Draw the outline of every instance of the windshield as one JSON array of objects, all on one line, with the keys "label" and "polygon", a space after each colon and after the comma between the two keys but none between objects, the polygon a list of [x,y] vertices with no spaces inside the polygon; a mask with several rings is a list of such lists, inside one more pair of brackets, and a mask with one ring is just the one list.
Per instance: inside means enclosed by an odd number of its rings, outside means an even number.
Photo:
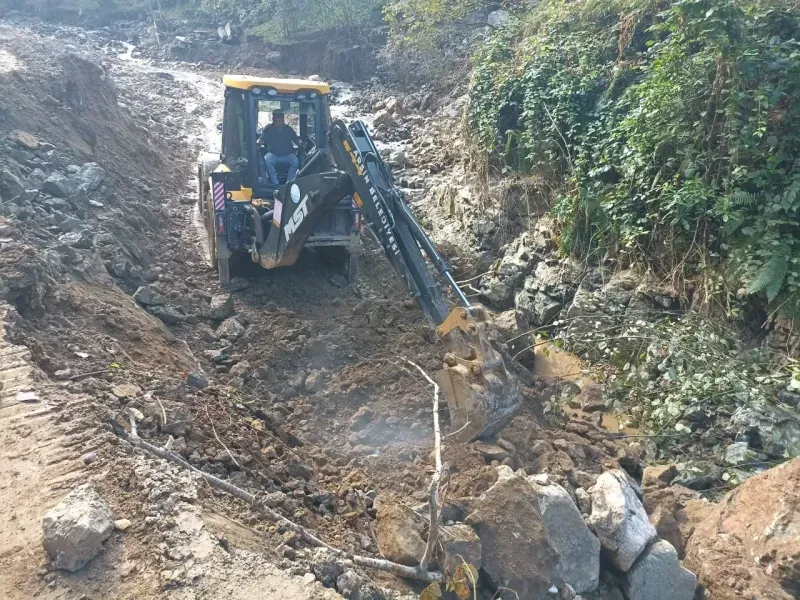
[{"label": "windshield", "polygon": [[312,146],[316,146],[316,106],[314,102],[305,102],[278,100],[258,100],[257,123],[259,132],[266,126],[272,124],[272,111],[279,110],[284,113],[285,123],[289,126],[305,141],[310,141]]}]

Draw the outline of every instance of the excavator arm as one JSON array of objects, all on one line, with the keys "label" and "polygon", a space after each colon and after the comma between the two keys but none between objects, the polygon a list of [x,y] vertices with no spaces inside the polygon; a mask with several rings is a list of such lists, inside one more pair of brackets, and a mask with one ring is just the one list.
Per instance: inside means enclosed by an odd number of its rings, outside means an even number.
[{"label": "excavator arm", "polygon": [[[367,223],[382,245],[386,255],[415,298],[447,348],[443,369],[434,375],[447,401],[451,417],[451,425],[457,439],[467,441],[496,434],[513,418],[519,407],[519,391],[502,358],[489,342],[486,329],[489,321],[488,313],[483,307],[473,306],[457,284],[447,263],[440,255],[394,184],[391,173],[378,152],[364,124],[358,120],[348,126],[338,119],[331,125],[329,150],[334,164],[348,175],[352,183],[355,202],[361,209]],[[422,252],[453,292],[461,306],[449,311],[441,289],[431,274]]]}]

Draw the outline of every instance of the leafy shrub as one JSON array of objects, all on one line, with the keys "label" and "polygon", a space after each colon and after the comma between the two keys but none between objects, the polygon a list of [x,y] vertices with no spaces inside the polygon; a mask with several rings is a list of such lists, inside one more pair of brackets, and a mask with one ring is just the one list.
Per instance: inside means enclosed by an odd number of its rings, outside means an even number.
[{"label": "leafy shrub", "polygon": [[352,30],[369,23],[376,15],[376,11],[380,5],[380,0],[202,0],[203,9],[210,13],[216,13],[248,25],[253,34],[278,42],[296,41],[299,36],[330,29]]},{"label": "leafy shrub", "polygon": [[644,261],[662,275],[678,271],[688,278],[724,268],[728,281],[741,294],[759,294],[789,314],[800,312],[800,16],[781,0],[590,0],[570,3],[544,0],[526,19],[496,34],[476,55],[467,120],[478,143],[501,164],[523,172],[548,171],[565,181],[555,206],[565,252],[596,258],[613,256],[624,262]]},{"label": "leafy shrub", "polygon": [[425,50],[433,49],[444,42],[451,41],[460,22],[472,12],[482,8],[487,3],[483,0],[391,0],[384,6],[384,18],[391,27],[392,39],[396,45],[404,45]]}]

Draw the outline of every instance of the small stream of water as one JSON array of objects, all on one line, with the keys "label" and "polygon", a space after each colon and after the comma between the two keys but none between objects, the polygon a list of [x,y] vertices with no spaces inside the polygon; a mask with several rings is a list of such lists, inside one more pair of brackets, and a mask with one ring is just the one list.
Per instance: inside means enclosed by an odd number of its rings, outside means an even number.
[{"label": "small stream of water", "polygon": [[[576,355],[550,344],[545,345],[537,345],[534,350],[535,354],[534,374],[542,377],[557,378],[576,383],[581,387],[598,383],[590,376],[588,365]],[[606,412],[602,412],[602,426],[611,432],[629,435],[638,435],[640,430],[625,425],[625,415],[616,415]],[[596,413],[588,413],[580,409],[564,405],[563,409],[568,415],[591,421],[596,419]]]}]

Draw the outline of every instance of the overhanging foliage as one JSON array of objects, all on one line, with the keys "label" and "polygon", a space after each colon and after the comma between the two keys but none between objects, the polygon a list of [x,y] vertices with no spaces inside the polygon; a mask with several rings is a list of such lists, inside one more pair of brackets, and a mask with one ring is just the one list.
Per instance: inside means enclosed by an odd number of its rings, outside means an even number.
[{"label": "overhanging foliage", "polygon": [[562,226],[561,238],[565,251],[589,258],[612,256],[627,262],[645,261],[656,271],[689,277],[724,272],[727,289],[743,294],[757,294],[790,314],[800,309],[800,15],[781,0],[586,0],[569,3],[545,0],[526,17],[497,33],[477,55],[468,116],[470,127],[479,143],[508,169],[544,173],[566,182],[554,208]]}]

